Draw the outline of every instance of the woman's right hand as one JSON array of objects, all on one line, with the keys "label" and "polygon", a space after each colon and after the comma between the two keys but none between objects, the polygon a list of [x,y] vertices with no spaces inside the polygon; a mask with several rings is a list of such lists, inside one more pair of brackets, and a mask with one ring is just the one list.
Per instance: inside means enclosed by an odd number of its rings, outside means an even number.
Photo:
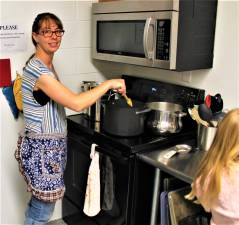
[{"label": "woman's right hand", "polygon": [[109,86],[109,89],[112,89],[123,95],[127,94],[126,93],[126,87],[124,79],[110,79],[112,80],[108,80],[104,82],[108,82]]},{"label": "woman's right hand", "polygon": [[88,91],[82,92],[80,94],[76,94],[62,84],[54,78],[45,74],[44,74],[42,75],[41,75],[37,82],[37,87],[41,90],[48,96],[59,104],[63,105],[63,106],[75,111],[79,112],[84,109],[95,103],[100,97],[106,93],[109,89],[113,89],[124,96],[126,93],[126,88],[124,79],[115,79],[107,80],[96,87]]}]

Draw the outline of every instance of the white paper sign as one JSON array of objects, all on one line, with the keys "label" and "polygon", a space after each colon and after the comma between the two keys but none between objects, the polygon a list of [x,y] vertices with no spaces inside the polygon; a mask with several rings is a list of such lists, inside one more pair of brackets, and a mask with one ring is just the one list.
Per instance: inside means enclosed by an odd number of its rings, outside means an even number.
[{"label": "white paper sign", "polygon": [[22,26],[16,23],[0,23],[0,50],[1,52],[18,51],[26,51],[26,35],[23,29],[22,30]]}]

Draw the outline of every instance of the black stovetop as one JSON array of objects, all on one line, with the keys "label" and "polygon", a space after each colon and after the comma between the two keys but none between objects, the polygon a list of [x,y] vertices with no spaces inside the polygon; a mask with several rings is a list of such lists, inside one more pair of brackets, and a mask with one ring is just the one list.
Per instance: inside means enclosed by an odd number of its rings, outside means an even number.
[{"label": "black stovetop", "polygon": [[[138,152],[149,151],[153,149],[158,149],[167,145],[178,144],[186,140],[192,139],[196,137],[196,122],[191,119],[189,115],[182,118],[183,128],[179,133],[173,134],[166,136],[161,136],[153,134],[145,129],[144,134],[134,137],[123,137],[115,136],[105,133],[101,128],[100,131],[95,131],[95,122],[90,120],[83,114],[68,116],[68,126],[72,126],[77,129],[90,134],[93,142],[95,142],[103,148],[115,150],[119,150],[122,154],[127,155]],[[123,74],[123,79],[125,79],[127,90],[127,95],[134,100],[137,100],[142,102],[163,101],[181,104],[186,112],[188,107],[192,107],[194,104],[198,105],[204,102],[205,90],[189,87],[168,83],[124,75]]]},{"label": "black stovetop", "polygon": [[169,145],[178,144],[190,139],[194,139],[196,134],[195,133],[195,129],[190,130],[184,129],[180,132],[175,134],[171,134],[166,136],[153,134],[147,130],[142,134],[138,136],[130,137],[125,137],[115,136],[107,133],[103,131],[97,131],[94,129],[95,125],[94,121],[89,120],[85,114],[78,114],[67,117],[68,123],[68,127],[71,127],[71,129],[80,129],[84,133],[88,133],[91,137],[92,142],[96,143],[102,148],[109,150],[116,150],[120,151],[123,155],[127,156],[131,154],[141,152],[150,151],[162,148]]}]

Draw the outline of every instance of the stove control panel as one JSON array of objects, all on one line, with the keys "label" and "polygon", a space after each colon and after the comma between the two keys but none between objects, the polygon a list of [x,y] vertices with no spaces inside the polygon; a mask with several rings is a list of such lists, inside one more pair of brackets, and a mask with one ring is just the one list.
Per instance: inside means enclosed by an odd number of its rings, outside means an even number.
[{"label": "stove control panel", "polygon": [[123,75],[122,76],[125,80],[127,88],[127,92],[130,97],[137,100],[145,102],[162,101],[170,102],[180,104],[185,107],[193,107],[193,105],[197,105],[204,102],[205,94],[205,90],[193,88],[175,84],[158,81],[151,80]]}]

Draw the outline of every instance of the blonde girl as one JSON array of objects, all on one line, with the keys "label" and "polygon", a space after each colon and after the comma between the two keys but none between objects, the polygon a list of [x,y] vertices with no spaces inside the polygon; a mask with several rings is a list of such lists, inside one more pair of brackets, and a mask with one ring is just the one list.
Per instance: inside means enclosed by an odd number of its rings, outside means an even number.
[{"label": "blonde girl", "polygon": [[197,197],[198,202],[202,205],[207,212],[211,212],[212,216],[211,221],[211,225],[239,225],[239,108],[230,111],[219,124],[215,138],[209,150],[199,167],[198,172],[192,185],[192,190],[186,198],[191,199]]}]

